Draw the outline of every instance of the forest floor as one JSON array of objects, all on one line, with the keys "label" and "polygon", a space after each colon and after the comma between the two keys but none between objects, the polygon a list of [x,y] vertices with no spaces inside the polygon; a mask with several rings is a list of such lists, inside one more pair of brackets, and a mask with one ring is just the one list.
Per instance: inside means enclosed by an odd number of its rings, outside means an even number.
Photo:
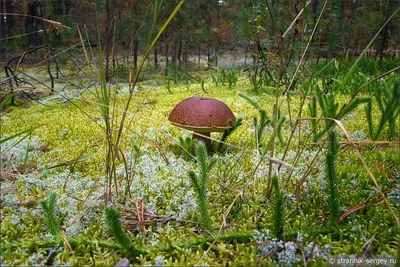
[{"label": "forest floor", "polygon": [[[241,265],[250,266],[268,264],[318,266],[337,263],[341,265],[360,263],[384,264],[394,266],[399,254],[400,231],[396,221],[400,214],[399,132],[385,125],[377,138],[371,138],[382,121],[382,111],[390,102],[372,102],[372,116],[368,117],[366,100],[340,119],[341,125],[335,128],[337,151],[330,146],[331,138],[314,139],[316,133],[329,126],[326,121],[313,122],[310,117],[327,117],[323,106],[316,106],[317,116],[313,115],[312,106],[330,100],[339,108],[348,103],[352,93],[336,92],[326,97],[320,92],[299,90],[283,98],[275,86],[266,84],[256,90],[245,71],[216,68],[194,72],[180,71],[170,73],[168,78],[152,73],[146,74],[132,91],[133,97],[128,110],[123,111],[130,92],[128,83],[109,84],[111,129],[117,130],[124,112],[127,116],[112,184],[112,200],[105,204],[106,182],[106,124],[98,101],[99,83],[75,73],[70,79],[56,82],[56,93],[47,95],[48,87],[37,87],[38,92],[46,92],[29,103],[4,109],[1,118],[1,212],[2,216],[0,261],[2,265],[35,265],[52,264],[56,266],[113,265],[125,256],[132,265],[211,265]],[[191,151],[191,132],[175,127],[168,122],[168,116],[177,103],[191,96],[216,98],[224,102],[243,123],[221,144],[222,133],[212,133],[213,147],[205,159]],[[206,171],[207,180],[205,190],[209,227],[204,226],[200,193],[189,176],[191,171],[201,178],[204,173],[202,162],[209,164],[213,158],[216,163]],[[399,83],[395,72],[375,85],[391,89]],[[26,69],[27,73],[48,84],[46,70]],[[280,126],[274,125],[274,104],[284,99],[278,119]],[[359,70],[354,79],[370,80],[378,75]],[[314,90],[327,88],[324,79],[316,77],[313,83]],[[343,78],[347,70],[337,68],[332,83]],[[359,96],[374,99],[374,87],[369,87]],[[333,154],[335,175],[331,175],[329,159]],[[338,203],[338,218],[334,219],[335,208],[332,203]],[[398,116],[393,123],[399,125]]]}]

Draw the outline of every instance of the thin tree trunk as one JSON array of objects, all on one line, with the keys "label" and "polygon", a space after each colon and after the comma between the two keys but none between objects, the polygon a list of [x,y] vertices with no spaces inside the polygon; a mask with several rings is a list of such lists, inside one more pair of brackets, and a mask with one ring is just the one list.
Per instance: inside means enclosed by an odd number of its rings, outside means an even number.
[{"label": "thin tree trunk", "polygon": [[[381,35],[381,40],[379,44],[379,48],[377,52],[376,57],[379,56],[379,66],[381,66],[382,62],[383,55],[383,51],[388,48],[388,40],[390,31],[392,27],[392,22],[389,22],[387,26],[382,31],[380,35]],[[384,19],[383,21],[386,22],[389,17],[392,11],[395,10],[396,6],[395,7],[396,1],[394,0],[388,0],[388,3],[387,8],[385,12]]]},{"label": "thin tree trunk", "polygon": [[[51,85],[51,91],[52,93],[55,92],[54,87],[54,80],[53,76],[51,72],[50,60],[46,60],[47,64],[47,71],[50,79]],[[46,50],[46,56],[47,58],[45,59],[49,59],[52,55],[52,48],[50,47],[49,46]]]},{"label": "thin tree trunk", "polygon": [[184,54],[184,60],[183,58],[184,62],[184,66],[187,70],[188,66],[188,50],[186,46],[185,45]]},{"label": "thin tree trunk", "polygon": [[201,64],[200,66],[201,58],[201,46],[199,46],[198,49],[198,68],[200,68]]},{"label": "thin tree trunk", "polygon": [[28,40],[27,45],[29,46],[34,45],[38,45],[39,43],[39,37],[37,32],[37,23],[35,18],[38,14],[37,13],[37,9],[40,3],[35,0],[35,1],[28,2],[27,9],[27,15],[25,23],[25,27],[26,33],[33,33],[29,35],[28,36]]},{"label": "thin tree trunk", "polygon": [[172,63],[175,68],[177,61],[177,44],[176,40],[173,44],[173,48],[172,59]]},{"label": "thin tree trunk", "polygon": [[73,6],[73,4],[71,0],[64,0],[64,14],[67,15],[70,11]]},{"label": "thin tree trunk", "polygon": [[[9,36],[11,36],[14,28],[15,23],[15,19],[13,15],[6,15],[7,34]],[[5,7],[6,13],[10,14],[14,13],[13,4],[13,2],[11,1],[5,1]]]},{"label": "thin tree trunk", "polygon": [[137,2],[135,1],[131,1],[131,9],[133,12],[133,19],[132,23],[133,27],[133,51],[134,71],[136,72],[138,67],[138,46],[139,48],[138,39],[138,29],[139,27],[137,19],[137,15],[138,11],[137,6]]},{"label": "thin tree trunk", "polygon": [[[109,64],[110,53],[111,41],[111,17],[110,4],[109,0],[106,0],[106,37],[105,50],[106,64],[105,69],[106,77],[106,81],[109,81],[110,77]],[[103,64],[103,62],[100,63]]]},{"label": "thin tree trunk", "polygon": [[[2,14],[0,17],[0,39],[6,38],[5,37],[5,24],[4,17]],[[3,45],[4,41],[0,40],[0,56],[1,60],[3,58],[2,55],[4,49]],[[3,0],[0,0],[0,13],[3,13],[4,11]]]},{"label": "thin tree trunk", "polygon": [[245,57],[244,64],[246,67],[247,63],[248,49],[249,45],[247,43],[245,50]]},{"label": "thin tree trunk", "polygon": [[181,67],[182,63],[182,57],[181,59],[182,55],[182,42],[180,39],[179,44],[179,45],[177,57],[179,66]]},{"label": "thin tree trunk", "polygon": [[138,43],[137,36],[135,36],[133,51],[134,63],[134,69],[136,73],[138,66],[138,45],[139,47]]},{"label": "thin tree trunk", "polygon": [[154,51],[153,49],[154,57],[154,67],[157,68],[158,68],[158,47],[156,46],[154,46]]},{"label": "thin tree trunk", "polygon": [[214,54],[214,62],[216,68],[218,65],[218,43],[215,43]]},{"label": "thin tree trunk", "polygon": [[319,0],[313,0],[311,4],[312,15],[314,22],[315,23],[316,23],[318,15],[317,11],[318,11]]},{"label": "thin tree trunk", "polygon": [[169,75],[168,74],[168,67],[169,63],[168,54],[169,46],[167,43],[165,46],[165,76]]}]

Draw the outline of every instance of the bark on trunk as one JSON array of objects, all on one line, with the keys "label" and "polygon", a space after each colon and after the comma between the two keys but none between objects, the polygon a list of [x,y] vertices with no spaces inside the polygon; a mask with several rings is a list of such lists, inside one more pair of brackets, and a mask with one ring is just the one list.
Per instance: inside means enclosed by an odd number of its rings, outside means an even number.
[{"label": "bark on trunk", "polygon": [[[6,15],[7,34],[9,36],[11,36],[14,28],[15,23],[15,19],[13,15]],[[11,1],[5,1],[5,9],[8,14],[14,13],[13,4],[13,2]]]},{"label": "bark on trunk", "polygon": [[173,44],[173,49],[174,47],[172,55],[172,63],[174,67],[178,64],[176,64],[177,62],[177,44],[176,40]]},{"label": "bark on trunk", "polygon": [[27,39],[28,39],[27,45],[29,46],[34,45],[38,45],[39,43],[39,36],[37,32],[37,22],[34,16],[38,16],[37,11],[40,2],[34,1],[28,3],[27,8],[27,15],[25,23],[25,27],[26,33],[33,33],[29,35],[28,35]]},{"label": "bark on trunk", "polygon": [[[2,15],[0,15],[0,39],[6,38],[5,37],[5,25],[4,16]],[[4,41],[0,40],[0,58],[2,58],[2,54],[4,49],[3,45]],[[4,11],[4,7],[3,2],[4,1],[0,0],[0,13],[3,13]]]},{"label": "bark on trunk", "polygon": [[314,24],[317,21],[318,13],[317,14],[319,2],[318,0],[313,0],[311,4],[312,16],[313,16]]},{"label": "bark on trunk", "polygon": [[138,46],[139,48],[137,37],[135,37],[133,50],[134,64],[134,69],[136,73],[138,66]]},{"label": "bark on trunk", "polygon": [[198,68],[200,68],[201,64],[200,66],[201,58],[201,48],[199,45],[198,50]]},{"label": "bark on trunk", "polygon": [[[106,65],[105,67],[106,81],[108,81],[110,80],[109,61],[110,56],[111,38],[112,33],[111,28],[111,16],[110,5],[109,0],[106,0],[106,38],[105,49]],[[102,61],[101,64],[103,64]]]},{"label": "bark on trunk", "polygon": [[179,66],[181,67],[182,63],[182,57],[181,59],[182,55],[182,42],[180,39],[179,44],[177,56]]},{"label": "bark on trunk", "polygon": [[[390,21],[382,31],[380,35],[381,35],[381,39],[378,50],[376,56],[379,56],[379,65],[381,66],[383,55],[383,51],[388,48],[388,42],[389,34],[391,30],[393,25],[392,21]],[[384,19],[383,21],[387,21],[387,20],[391,14],[396,8],[396,0],[388,0],[388,4],[387,8],[385,12]]]},{"label": "bark on trunk", "polygon": [[218,65],[218,45],[216,42],[214,52],[214,63],[215,65],[213,66],[217,67]]},{"label": "bark on trunk", "polygon": [[167,76],[168,74],[168,66],[169,62],[168,55],[169,46],[167,43],[165,46],[165,71],[164,75]]},{"label": "bark on trunk", "polygon": [[158,68],[158,47],[156,46],[154,46],[154,52],[153,50],[154,56],[154,67],[157,68]]}]

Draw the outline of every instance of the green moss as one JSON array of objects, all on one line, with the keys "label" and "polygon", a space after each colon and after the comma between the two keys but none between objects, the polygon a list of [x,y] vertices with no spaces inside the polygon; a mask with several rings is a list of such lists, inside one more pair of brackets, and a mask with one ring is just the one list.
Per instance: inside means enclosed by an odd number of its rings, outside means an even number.
[{"label": "green moss", "polygon": [[[105,140],[100,110],[92,95],[86,93],[83,100],[76,99],[71,103],[53,102],[47,106],[32,104],[10,109],[2,123],[1,138],[43,124],[32,132],[48,145],[47,150],[35,158],[41,174],[34,173],[18,177],[17,182],[5,181],[6,186],[2,186],[2,202],[1,241],[4,246],[1,257],[5,263],[25,265],[33,264],[28,257],[33,255],[47,257],[50,250],[56,250],[54,262],[81,265],[113,265],[123,257],[128,257],[132,264],[148,265],[156,263],[156,259],[167,265],[195,265],[215,239],[193,222],[197,217],[195,206],[184,206],[180,203],[196,202],[186,172],[195,169],[196,161],[183,159],[177,154],[170,153],[180,136],[190,136],[190,132],[169,125],[167,118],[174,105],[183,99],[195,95],[218,98],[225,102],[237,116],[243,118],[243,124],[228,139],[229,143],[240,148],[228,147],[226,154],[215,154],[220,159],[211,173],[208,194],[210,216],[214,223],[211,232],[216,233],[223,222],[223,215],[232,203],[231,209],[226,219],[227,224],[218,240],[200,264],[214,265],[252,265],[261,258],[258,248],[251,239],[251,235],[240,236],[241,231],[247,233],[255,229],[273,229],[271,215],[273,207],[266,197],[266,184],[268,172],[268,161],[262,161],[256,173],[254,169],[260,160],[253,152],[256,147],[252,119],[259,114],[247,101],[237,95],[238,90],[254,97],[268,113],[272,115],[275,99],[272,88],[266,88],[263,94],[254,94],[248,79],[240,79],[232,90],[226,85],[214,86],[207,77],[208,73],[198,73],[205,80],[205,94],[199,84],[193,83],[188,86],[178,83],[171,86],[172,95],[164,86],[163,80],[157,80],[156,85],[147,81],[140,84],[140,89],[135,93],[127,115],[127,124],[122,136],[121,149],[126,155],[131,154],[130,139],[134,138],[140,149],[140,155],[136,157],[129,174],[135,183],[131,187],[131,198],[142,198],[148,208],[159,215],[180,214],[182,208],[188,209],[181,219],[147,226],[148,236],[144,235],[140,230],[136,233],[127,233],[134,247],[145,249],[147,254],[134,257],[115,244],[105,228],[104,204],[100,196],[104,189]],[[286,187],[284,183],[290,171],[282,167],[279,173],[282,192],[285,196],[285,224],[284,239],[293,233],[302,232],[306,244],[314,242],[321,246],[328,244],[332,246],[332,256],[343,253],[363,255],[361,248],[365,243],[364,237],[369,238],[376,234],[370,249],[375,255],[380,255],[385,252],[393,256],[397,254],[392,244],[400,237],[393,217],[382,202],[356,212],[344,219],[335,230],[318,233],[308,230],[328,225],[329,217],[323,170],[324,150],[311,167],[311,159],[318,146],[309,144],[310,126],[304,123],[288,147],[287,161],[296,167]],[[351,148],[347,147],[338,154],[338,188],[341,206],[340,215],[358,204],[363,204],[373,194],[372,201],[379,198],[369,177]],[[33,198],[39,201],[44,199],[49,190],[57,191],[59,197],[56,217],[73,248],[73,252],[66,248],[63,240],[42,241],[47,238],[43,215],[40,209],[18,207],[18,202]],[[375,146],[360,146],[361,152],[385,192],[399,185],[375,164],[381,162],[390,169],[400,161],[397,149],[381,149]],[[361,141],[367,138],[368,127],[363,108],[358,108],[342,120],[348,132]],[[117,93],[112,115],[113,127],[117,129],[127,95]],[[97,155],[80,163],[46,171],[43,168],[91,154]],[[300,97],[294,93],[290,98],[292,120],[299,110]],[[125,169],[121,167],[117,175],[122,189],[126,185]],[[297,195],[296,189],[308,166],[312,169]],[[288,140],[290,127],[288,118],[283,125],[283,139]],[[277,143],[275,157],[280,158],[283,154],[286,144]],[[336,101],[341,105],[348,101],[348,95],[336,95]],[[312,265],[326,264],[326,259],[309,260]],[[264,142],[272,136],[272,128],[266,128]],[[283,104],[282,115],[289,116],[288,107]],[[295,165],[296,155],[299,150],[304,151]],[[303,117],[308,117],[307,109],[303,107]],[[270,258],[261,263],[275,264]],[[212,138],[219,139],[220,133],[213,133]],[[240,190],[243,194],[235,200],[235,196]],[[68,224],[76,214],[73,226]],[[339,134],[340,141],[345,141],[344,136]],[[238,160],[244,150],[248,151]],[[19,220],[17,227],[14,220]]]}]

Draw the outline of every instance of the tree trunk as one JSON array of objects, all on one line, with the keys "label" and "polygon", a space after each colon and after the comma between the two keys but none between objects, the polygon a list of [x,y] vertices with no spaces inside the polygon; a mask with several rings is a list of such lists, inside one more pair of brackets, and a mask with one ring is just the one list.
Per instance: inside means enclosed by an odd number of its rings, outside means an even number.
[{"label": "tree trunk", "polygon": [[37,13],[37,9],[39,5],[38,1],[35,0],[33,1],[28,2],[27,9],[27,15],[25,23],[25,27],[26,33],[33,33],[29,35],[28,35],[27,39],[28,39],[27,45],[29,46],[34,45],[38,45],[39,43],[39,36],[37,32],[37,22],[35,18],[38,14]]},{"label": "tree trunk", "polygon": [[184,64],[184,66],[187,70],[188,66],[188,50],[186,46],[185,45],[184,54],[184,59],[183,57]]},{"label": "tree trunk", "polygon": [[[379,56],[379,66],[381,66],[382,62],[383,55],[383,51],[388,48],[388,41],[389,35],[393,26],[393,24],[391,20],[381,32],[380,34],[381,36],[381,40],[379,44],[379,48],[377,52],[376,56]],[[396,9],[396,0],[388,0],[388,4],[385,13],[384,17],[383,22],[387,21],[387,20],[391,14],[392,11]]]},{"label": "tree trunk", "polygon": [[[109,62],[110,55],[111,39],[112,32],[111,29],[111,16],[110,5],[109,0],[106,0],[106,35],[105,52],[106,62],[105,71],[106,79],[107,83],[110,79]],[[103,62],[102,62],[99,64],[103,64]]]},{"label": "tree trunk", "polygon": [[137,1],[133,1],[131,2],[132,6],[131,6],[133,13],[133,19],[132,23],[133,27],[133,39],[134,37],[133,44],[133,48],[134,66],[134,71],[136,72],[138,68],[138,51],[139,45],[138,40],[139,24],[137,19],[138,15],[138,12]]},{"label": "tree trunk", "polygon": [[181,59],[182,55],[182,42],[180,39],[179,44],[177,57],[179,66],[181,67],[182,63],[182,57]]},{"label": "tree trunk", "polygon": [[316,23],[318,15],[318,5],[319,0],[313,0],[311,4],[312,15],[313,17],[314,23]]},{"label": "tree trunk", "polygon": [[214,54],[214,63],[215,65],[213,66],[217,67],[218,65],[218,43],[215,43]]},{"label": "tree trunk", "polygon": [[[7,34],[9,36],[11,36],[14,28],[15,23],[15,19],[13,15],[6,15]],[[11,1],[5,1],[5,9],[8,14],[14,13],[13,2]]]},{"label": "tree trunk", "polygon": [[[5,37],[5,25],[4,16],[2,15],[0,15],[0,39],[6,38]],[[3,45],[4,41],[0,40],[0,58],[2,58],[2,54],[4,51],[4,49]],[[3,13],[4,11],[3,0],[0,0],[0,13]]]},{"label": "tree trunk", "polygon": [[67,15],[70,11],[73,6],[73,2],[70,0],[64,0],[64,14]]},{"label": "tree trunk", "polygon": [[200,66],[201,58],[201,48],[199,45],[198,50],[198,68],[200,68],[201,64]]},{"label": "tree trunk", "polygon": [[174,49],[172,55],[172,63],[174,67],[178,64],[176,64],[177,62],[177,44],[176,40],[173,44],[174,48],[173,46]]},{"label": "tree trunk", "polygon": [[154,46],[154,52],[153,50],[154,56],[154,67],[157,68],[158,68],[158,47],[156,46]]},{"label": "tree trunk", "polygon": [[169,75],[168,74],[168,66],[169,62],[168,55],[169,46],[167,43],[165,46],[165,76]]},{"label": "tree trunk", "polygon": [[244,64],[246,67],[247,63],[248,49],[249,45],[246,45],[245,52],[245,57]]},{"label": "tree trunk", "polygon": [[138,47],[139,47],[138,43],[137,36],[133,37],[135,38],[133,46],[134,46],[133,49],[134,65],[134,69],[136,73],[138,66]]},{"label": "tree trunk", "polygon": [[52,0],[52,8],[53,12],[52,12],[55,16],[59,16],[63,14],[64,14],[63,3],[59,0]]}]

